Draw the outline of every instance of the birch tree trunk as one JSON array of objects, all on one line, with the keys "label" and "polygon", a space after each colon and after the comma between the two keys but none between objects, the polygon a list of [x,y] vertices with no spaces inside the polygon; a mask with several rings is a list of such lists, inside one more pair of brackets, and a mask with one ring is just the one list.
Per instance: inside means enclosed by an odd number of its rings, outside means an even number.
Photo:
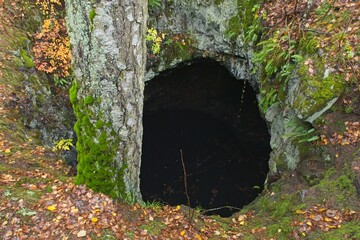
[{"label": "birch tree trunk", "polygon": [[145,41],[147,13],[147,0],[66,0],[66,19],[71,42],[75,79],[70,92],[70,97],[77,119],[75,129],[78,139],[77,145],[78,157],[78,174],[76,179],[77,183],[84,183],[89,187],[96,191],[105,193],[115,198],[131,202],[141,199],[139,180],[141,157],[143,96],[146,48]]}]

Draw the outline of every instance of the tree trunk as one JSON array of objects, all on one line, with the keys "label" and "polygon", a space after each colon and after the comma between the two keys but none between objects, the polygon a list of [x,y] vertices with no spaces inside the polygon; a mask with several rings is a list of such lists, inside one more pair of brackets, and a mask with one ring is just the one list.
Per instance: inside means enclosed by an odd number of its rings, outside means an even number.
[{"label": "tree trunk", "polygon": [[75,79],[70,92],[70,97],[77,119],[75,129],[78,139],[76,147],[78,152],[78,174],[76,178],[77,183],[84,183],[94,190],[108,194],[113,197],[131,202],[141,199],[139,184],[139,178],[141,158],[143,97],[146,48],[145,42],[147,11],[147,0],[66,0],[67,24],[72,46],[73,64]]}]

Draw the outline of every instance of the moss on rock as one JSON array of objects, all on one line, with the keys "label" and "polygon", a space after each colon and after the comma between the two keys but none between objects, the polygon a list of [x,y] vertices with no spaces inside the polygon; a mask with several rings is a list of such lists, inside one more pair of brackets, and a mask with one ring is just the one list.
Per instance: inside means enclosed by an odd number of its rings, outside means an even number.
[{"label": "moss on rock", "polygon": [[26,51],[27,50],[21,49],[20,51],[20,55],[24,63],[24,66],[27,68],[33,68],[35,66],[33,61],[32,59]]},{"label": "moss on rock", "polygon": [[[342,74],[337,74],[329,72],[325,65],[320,58],[314,58],[313,65],[309,66],[301,63],[299,68],[297,72],[300,77],[300,86],[298,90],[298,94],[295,97],[293,105],[294,109],[298,110],[302,115],[307,117],[317,112],[322,110],[329,102],[335,98],[339,97],[343,91],[345,87]],[[309,73],[314,70],[314,74]]]},{"label": "moss on rock", "polygon": [[125,189],[125,185],[122,179],[122,174],[126,168],[126,164],[123,164],[120,170],[116,169],[114,158],[121,138],[111,135],[112,131],[108,131],[111,127],[111,123],[107,123],[99,119],[95,119],[95,114],[92,110],[92,106],[101,101],[91,96],[87,96],[82,99],[78,99],[77,93],[79,86],[75,80],[70,90],[70,100],[73,106],[77,121],[74,127],[78,140],[76,144],[76,148],[78,153],[78,160],[77,175],[75,181],[78,184],[84,184],[95,191],[104,193],[114,198],[124,195]]}]

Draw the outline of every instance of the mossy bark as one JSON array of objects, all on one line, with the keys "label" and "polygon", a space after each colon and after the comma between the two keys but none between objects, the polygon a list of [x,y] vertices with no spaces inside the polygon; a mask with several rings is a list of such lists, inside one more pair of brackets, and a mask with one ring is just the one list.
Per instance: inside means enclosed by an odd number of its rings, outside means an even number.
[{"label": "mossy bark", "polygon": [[142,117],[146,46],[145,42],[147,11],[147,0],[114,0],[110,1],[72,0],[66,0],[67,15],[66,19],[72,46],[73,64],[76,81],[71,89],[70,96],[77,119],[75,128],[78,138],[77,148],[78,154],[78,170],[77,183],[84,183],[89,187],[112,196],[129,202],[141,199],[139,184],[142,136]]}]

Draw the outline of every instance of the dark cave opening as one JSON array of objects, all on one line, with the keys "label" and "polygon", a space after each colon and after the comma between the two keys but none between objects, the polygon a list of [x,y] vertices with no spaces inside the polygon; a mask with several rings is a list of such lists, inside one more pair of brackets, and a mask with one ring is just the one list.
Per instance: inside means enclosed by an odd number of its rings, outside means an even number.
[{"label": "dark cave opening", "polygon": [[[144,128],[140,184],[142,194],[144,201],[159,201],[170,205],[187,204],[187,199],[184,188],[184,177],[180,151],[182,151],[187,178],[188,193],[192,207],[200,207],[204,209],[210,209],[228,206],[240,208],[254,200],[261,193],[268,170],[268,162],[270,150],[270,138],[265,121],[261,118],[257,105],[256,94],[247,81],[237,80],[222,66],[215,61],[203,60],[194,63],[164,72],[146,84],[143,123]],[[207,212],[211,214],[218,214],[222,216],[229,216],[236,210],[226,207],[219,210]]]}]

